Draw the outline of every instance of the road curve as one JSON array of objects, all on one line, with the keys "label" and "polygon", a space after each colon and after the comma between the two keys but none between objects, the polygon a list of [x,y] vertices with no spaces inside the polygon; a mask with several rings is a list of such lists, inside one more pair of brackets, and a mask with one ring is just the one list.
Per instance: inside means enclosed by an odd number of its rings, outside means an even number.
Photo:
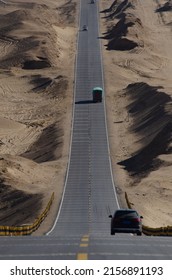
[{"label": "road curve", "polygon": [[[77,259],[104,259],[119,260],[152,259],[167,260],[172,259],[172,246],[170,237],[156,237],[136,236],[128,234],[117,234],[114,236],[110,236],[110,221],[107,216],[118,207],[111,171],[108,142],[106,132],[106,125],[105,106],[104,102],[100,103],[92,103],[91,91],[94,86],[99,86],[103,87],[103,80],[100,45],[97,14],[98,3],[91,4],[86,0],[81,0],[80,23],[80,28],[78,38],[78,52],[76,66],[75,97],[75,102],[73,120],[73,133],[71,145],[71,155],[66,180],[65,189],[59,213],[52,229],[47,236],[36,237],[32,236],[18,237],[0,237],[0,259],[24,259],[22,260],[31,259],[47,260],[56,259],[70,260]],[[81,28],[85,23],[88,27],[88,31],[81,31]]]}]

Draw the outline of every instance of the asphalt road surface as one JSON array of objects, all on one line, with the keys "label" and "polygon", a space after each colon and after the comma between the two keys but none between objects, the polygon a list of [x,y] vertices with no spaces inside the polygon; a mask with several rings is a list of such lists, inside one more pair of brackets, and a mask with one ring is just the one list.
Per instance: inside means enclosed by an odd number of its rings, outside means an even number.
[{"label": "asphalt road surface", "polygon": [[[125,260],[129,259],[133,260],[138,259],[163,259],[167,260],[172,259],[172,249],[171,238],[165,237],[156,237],[136,236],[129,234],[117,234],[114,236],[110,236],[110,219],[107,217],[115,211],[119,206],[116,198],[115,187],[113,181],[109,153],[104,98],[102,103],[92,103],[92,88],[96,86],[104,88],[99,32],[98,27],[98,3],[92,4],[87,0],[81,0],[80,23],[78,34],[78,52],[76,64],[75,95],[75,102],[73,118],[73,131],[70,162],[67,173],[64,195],[56,221],[52,229],[47,236],[35,237],[31,236],[23,237],[0,237],[0,259],[63,259],[67,260],[80,259],[112,259]],[[82,31],[82,25],[88,25],[88,31]]]},{"label": "asphalt road surface", "polygon": [[[108,144],[107,139],[105,114],[104,113],[104,102],[93,103],[92,98],[92,88],[98,86],[103,88],[102,68],[100,50],[100,42],[98,29],[97,8],[97,4],[91,4],[87,1],[82,1],[79,35],[78,40],[78,52],[76,68],[75,101],[73,129],[70,163],[63,202],[56,224],[51,233],[52,236],[63,235],[73,235],[78,234],[82,235],[89,234],[109,234],[109,214],[113,213],[118,206],[115,194],[111,173]],[[83,31],[82,27],[85,23],[88,27],[88,31]]]}]

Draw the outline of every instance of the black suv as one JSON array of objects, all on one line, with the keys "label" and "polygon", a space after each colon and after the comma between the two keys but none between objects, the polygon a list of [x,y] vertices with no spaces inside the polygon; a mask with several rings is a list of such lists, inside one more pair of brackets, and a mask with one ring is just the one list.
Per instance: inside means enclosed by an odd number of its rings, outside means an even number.
[{"label": "black suv", "polygon": [[111,215],[108,217],[111,218],[111,235],[115,235],[115,233],[134,233],[138,235],[142,235],[142,219],[143,217],[138,215],[137,211],[136,211],[132,209],[118,209],[120,210],[116,210],[113,216]]}]

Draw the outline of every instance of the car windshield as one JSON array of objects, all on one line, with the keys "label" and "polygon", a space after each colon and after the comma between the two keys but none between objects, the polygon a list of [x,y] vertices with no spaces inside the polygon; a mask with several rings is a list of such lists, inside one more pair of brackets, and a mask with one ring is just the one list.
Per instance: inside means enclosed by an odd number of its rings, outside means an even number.
[{"label": "car windshield", "polygon": [[138,216],[137,212],[135,211],[129,211],[125,210],[127,211],[118,211],[115,213],[115,217],[119,217],[128,215],[137,216]]}]

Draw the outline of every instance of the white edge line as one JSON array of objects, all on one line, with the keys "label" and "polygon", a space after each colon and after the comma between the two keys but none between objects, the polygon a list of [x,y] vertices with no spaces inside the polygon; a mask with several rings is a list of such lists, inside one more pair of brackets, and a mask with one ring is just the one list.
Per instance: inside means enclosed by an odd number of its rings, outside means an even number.
[{"label": "white edge line", "polygon": [[[110,169],[111,176],[113,188],[117,205],[119,210],[119,208],[120,208],[117,196],[114,180],[112,169],[112,164],[110,154],[110,150],[109,141],[107,125],[106,107],[106,105],[105,98],[104,99],[104,106],[105,122],[106,132],[107,142],[108,150],[108,154]],[[104,91],[105,93],[104,80],[104,70],[102,60],[102,44],[101,39],[99,39],[100,53],[101,65],[102,81]],[[99,24],[100,18],[99,20],[100,10],[99,4],[98,2],[97,14],[98,30],[98,34],[100,37],[100,22]],[[103,95],[105,96],[105,94]]]},{"label": "white edge line", "polygon": [[[68,163],[67,171],[64,188],[62,197],[60,205],[56,219],[53,226],[50,231],[45,234],[48,235],[54,230],[54,229],[56,225],[59,218],[63,202],[66,189],[67,182],[69,171],[70,161],[72,144],[73,132],[74,119],[75,105],[76,85],[76,79],[77,67],[78,49],[79,35],[80,33],[78,32],[76,48],[75,68],[75,75],[74,96],[74,100],[72,118],[72,124],[70,146],[69,160]],[[108,154],[110,169],[111,177],[114,191],[116,202],[119,209],[119,203],[117,197],[114,181],[112,170],[112,167],[110,155],[109,140],[108,136],[106,110],[105,101],[105,97],[104,100],[104,105],[105,123],[106,133],[108,149]],[[104,91],[105,91],[104,84],[103,66],[102,59],[102,46],[101,41],[99,41],[100,53],[101,64],[102,82]],[[100,36],[99,19],[99,3],[97,6],[97,15],[98,29],[98,33]],[[78,17],[79,17],[78,22],[78,28],[80,27],[81,15],[81,0],[80,3],[80,9]]]},{"label": "white edge line", "polygon": [[[68,178],[70,164],[71,154],[72,145],[73,133],[74,119],[75,105],[76,87],[77,66],[78,52],[78,46],[80,33],[78,30],[78,33],[76,43],[76,49],[75,66],[74,83],[73,103],[72,123],[71,130],[70,148],[69,156],[68,160],[68,164],[65,181],[64,188],[60,204],[57,216],[53,226],[52,226],[51,230],[46,233],[45,235],[49,235],[54,229],[56,225],[59,218],[63,202],[66,189],[67,182]],[[80,7],[78,15],[78,25],[77,27],[79,30],[81,18],[81,0],[80,1]]]}]

